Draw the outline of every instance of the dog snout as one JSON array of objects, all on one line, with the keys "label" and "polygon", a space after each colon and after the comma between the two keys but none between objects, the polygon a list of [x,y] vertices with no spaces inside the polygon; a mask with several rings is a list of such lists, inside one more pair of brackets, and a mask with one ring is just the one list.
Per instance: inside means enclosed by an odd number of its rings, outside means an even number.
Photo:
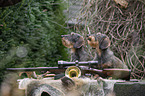
[{"label": "dog snout", "polygon": [[66,35],[61,35],[61,38],[66,37]]},{"label": "dog snout", "polygon": [[91,41],[91,38],[89,33],[87,36],[87,40]]},{"label": "dog snout", "polygon": [[62,38],[65,36],[61,35],[61,39]]},{"label": "dog snout", "polygon": [[89,41],[91,41],[91,38],[88,38]]}]

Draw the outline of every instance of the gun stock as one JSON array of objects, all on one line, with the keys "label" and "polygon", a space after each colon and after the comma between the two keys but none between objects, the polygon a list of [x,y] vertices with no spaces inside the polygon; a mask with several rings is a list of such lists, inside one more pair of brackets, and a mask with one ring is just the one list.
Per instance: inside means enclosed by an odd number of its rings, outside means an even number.
[{"label": "gun stock", "polygon": [[129,69],[106,69],[100,70],[91,68],[83,71],[86,73],[88,72],[89,73],[95,74],[93,73],[97,74],[102,77],[112,77],[113,79],[117,79],[130,80],[130,78],[131,70]]}]

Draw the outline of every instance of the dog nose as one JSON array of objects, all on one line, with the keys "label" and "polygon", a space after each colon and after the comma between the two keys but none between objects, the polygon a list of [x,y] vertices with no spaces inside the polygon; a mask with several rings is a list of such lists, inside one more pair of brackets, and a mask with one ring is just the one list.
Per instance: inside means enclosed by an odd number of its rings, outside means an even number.
[{"label": "dog nose", "polygon": [[91,38],[88,38],[89,41],[91,41]]},{"label": "dog nose", "polygon": [[68,37],[68,35],[61,35],[61,38],[66,37]]},{"label": "dog nose", "polygon": [[87,37],[91,36],[89,35],[91,34],[87,34]]},{"label": "dog nose", "polygon": [[63,36],[65,35],[61,35],[61,38],[65,37]]}]

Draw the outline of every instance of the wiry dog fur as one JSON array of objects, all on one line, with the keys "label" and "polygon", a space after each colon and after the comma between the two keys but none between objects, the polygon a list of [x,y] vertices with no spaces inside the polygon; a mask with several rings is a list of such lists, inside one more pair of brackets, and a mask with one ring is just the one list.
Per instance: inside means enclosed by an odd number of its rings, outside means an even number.
[{"label": "wiry dog fur", "polygon": [[118,58],[115,56],[114,55],[112,51],[111,51],[109,47],[110,47],[110,43],[111,43],[108,36],[104,35],[106,34],[96,33],[98,34],[89,34],[88,36],[88,40],[87,40],[89,45],[94,48],[96,49],[97,56],[96,60],[97,58],[99,67],[104,68],[117,68],[128,69],[126,65]]},{"label": "wiry dog fur", "polygon": [[88,61],[93,59],[92,56],[89,55],[85,50],[83,44],[84,44],[84,40],[82,36],[79,34],[72,32],[71,34],[65,35],[61,35],[62,38],[62,42],[65,47],[70,48],[71,48],[71,61],[77,61],[75,60],[82,61]]}]

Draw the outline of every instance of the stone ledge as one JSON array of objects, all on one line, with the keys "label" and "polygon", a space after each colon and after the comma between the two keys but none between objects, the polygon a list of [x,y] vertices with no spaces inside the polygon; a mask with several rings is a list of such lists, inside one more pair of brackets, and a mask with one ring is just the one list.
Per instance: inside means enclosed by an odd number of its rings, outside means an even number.
[{"label": "stone ledge", "polygon": [[114,91],[116,95],[117,96],[145,96],[145,82],[122,82],[120,83],[118,82],[114,84]]}]

